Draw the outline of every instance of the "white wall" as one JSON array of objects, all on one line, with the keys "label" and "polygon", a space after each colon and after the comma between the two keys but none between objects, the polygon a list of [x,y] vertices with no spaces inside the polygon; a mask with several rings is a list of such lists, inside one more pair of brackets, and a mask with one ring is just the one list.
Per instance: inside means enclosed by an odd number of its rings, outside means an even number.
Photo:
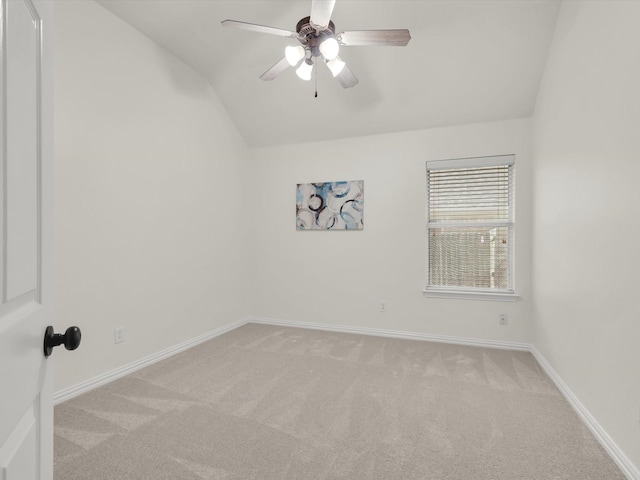
[{"label": "white wall", "polygon": [[[246,277],[244,250],[245,234],[241,211],[249,152],[209,84],[197,73],[106,10],[91,1],[56,1],[56,32],[57,282],[57,331],[76,324],[83,330],[82,346],[75,352],[57,352],[56,392],[70,386],[245,317],[242,283]],[[125,342],[115,346],[112,331],[120,325],[125,328]]]},{"label": "white wall", "polygon": [[[57,331],[75,323],[83,329],[83,344],[76,353],[57,353],[57,391],[252,314],[261,317],[534,344],[633,463],[640,466],[640,385],[637,372],[640,354],[634,340],[640,335],[640,305],[634,290],[640,257],[634,253],[640,233],[638,220],[640,152],[640,54],[640,2],[564,2],[534,118],[533,162],[529,119],[259,149],[249,152],[210,86],[199,74],[93,2],[57,1],[56,113],[58,310]],[[517,241],[516,286],[522,300],[515,303],[424,298],[425,258],[425,162],[429,160],[515,153],[517,160]],[[295,183],[343,179],[365,180],[365,230],[358,232],[298,232],[295,228]],[[124,326],[126,342],[113,344],[113,328]],[[509,326],[498,327],[498,313],[508,314]],[[388,303],[389,313],[377,312],[381,299]]]},{"label": "white wall", "polygon": [[640,89],[640,2],[563,2],[555,37],[538,100],[534,122],[534,167],[533,268],[535,344],[574,393],[636,466],[640,466],[640,347],[640,304],[638,292],[640,221]]},{"label": "white wall", "polygon": [[[446,128],[253,150],[252,174],[255,182],[252,191],[254,213],[252,250],[254,263],[251,314],[268,318],[415,332],[512,342],[529,341],[530,279],[530,124],[526,119],[503,122]],[[522,299],[515,303],[425,298],[422,292],[425,285],[425,244],[426,160],[516,153],[517,171],[517,256],[516,287]],[[297,183],[364,179],[365,201],[365,226],[363,231],[295,231],[295,191]],[[498,327],[498,316],[502,311],[508,315],[509,326]],[[388,303],[388,313],[379,313],[378,304],[382,299]]]}]

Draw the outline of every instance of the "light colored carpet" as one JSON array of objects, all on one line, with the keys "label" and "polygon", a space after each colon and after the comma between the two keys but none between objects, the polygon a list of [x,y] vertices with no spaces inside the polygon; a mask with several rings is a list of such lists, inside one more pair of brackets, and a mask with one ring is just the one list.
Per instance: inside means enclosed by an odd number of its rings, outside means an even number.
[{"label": "light colored carpet", "polygon": [[285,480],[365,480],[566,479],[593,480],[625,479],[529,353],[250,324],[55,407],[55,480],[123,480]]}]

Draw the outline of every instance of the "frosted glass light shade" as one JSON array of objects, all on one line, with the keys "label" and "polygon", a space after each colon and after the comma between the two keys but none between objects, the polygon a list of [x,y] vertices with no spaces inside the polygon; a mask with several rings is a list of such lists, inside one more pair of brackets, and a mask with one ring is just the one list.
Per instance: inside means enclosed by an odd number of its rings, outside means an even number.
[{"label": "frosted glass light shade", "polygon": [[313,62],[312,64],[310,60],[305,60],[305,61],[301,63],[300,67],[296,70],[296,75],[297,73],[298,77],[308,82],[311,78],[311,74],[313,69]]},{"label": "frosted glass light shade", "polygon": [[319,49],[325,59],[328,61],[332,60],[336,58],[339,52],[339,45],[336,39],[332,37],[330,37],[325,40],[319,45]]},{"label": "frosted glass light shade", "polygon": [[300,60],[302,60],[305,56],[305,50],[303,46],[300,45],[296,46],[287,46],[285,49],[285,56],[289,65],[294,66],[298,64]]},{"label": "frosted glass light shade", "polygon": [[327,66],[330,70],[333,76],[334,77],[335,77],[341,72],[345,65],[345,62],[338,56],[334,58],[334,59],[327,62]]}]

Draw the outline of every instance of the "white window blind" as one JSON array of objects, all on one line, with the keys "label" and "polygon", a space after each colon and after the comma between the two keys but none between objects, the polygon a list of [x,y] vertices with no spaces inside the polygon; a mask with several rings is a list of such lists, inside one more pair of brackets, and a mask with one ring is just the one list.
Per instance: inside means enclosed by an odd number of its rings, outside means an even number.
[{"label": "white window blind", "polygon": [[513,293],[514,223],[514,155],[433,162],[427,162],[428,204],[427,208],[428,252],[428,272],[427,291],[437,289],[498,293]]}]

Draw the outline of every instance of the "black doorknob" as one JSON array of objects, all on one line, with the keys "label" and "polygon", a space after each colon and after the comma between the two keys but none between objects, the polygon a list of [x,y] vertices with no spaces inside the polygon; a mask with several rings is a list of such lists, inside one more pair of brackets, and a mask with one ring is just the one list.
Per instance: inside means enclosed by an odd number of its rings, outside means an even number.
[{"label": "black doorknob", "polygon": [[44,339],[44,353],[45,357],[50,356],[54,347],[64,344],[65,348],[68,350],[75,350],[79,345],[81,341],[81,330],[76,326],[72,326],[67,329],[64,334],[55,334],[52,326],[48,326],[46,329]]}]

